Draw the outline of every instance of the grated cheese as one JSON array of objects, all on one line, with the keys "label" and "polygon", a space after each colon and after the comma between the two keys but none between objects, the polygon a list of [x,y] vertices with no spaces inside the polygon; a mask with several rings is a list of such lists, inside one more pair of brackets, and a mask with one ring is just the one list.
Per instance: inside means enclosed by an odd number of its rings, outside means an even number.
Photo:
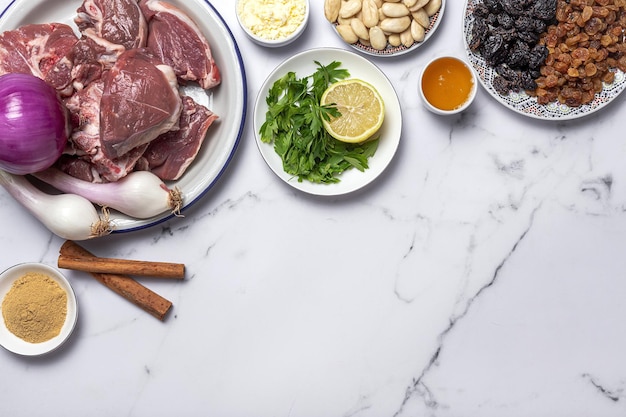
[{"label": "grated cheese", "polygon": [[305,16],[306,6],[305,0],[241,0],[238,5],[237,12],[243,25],[257,36],[269,40],[277,40],[285,38],[294,33],[303,22]]}]

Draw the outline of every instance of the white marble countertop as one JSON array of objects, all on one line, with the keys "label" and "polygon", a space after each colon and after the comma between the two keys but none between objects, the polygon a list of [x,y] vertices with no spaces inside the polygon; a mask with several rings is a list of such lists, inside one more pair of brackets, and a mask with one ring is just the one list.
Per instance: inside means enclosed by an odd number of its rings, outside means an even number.
[{"label": "white marble countertop", "polygon": [[[405,118],[399,151],[386,172],[367,188],[344,197],[313,197],[294,190],[278,179],[263,161],[255,143],[250,117],[236,155],[220,182],[182,217],[145,230],[84,242],[85,247],[101,256],[180,262],[186,264],[188,276],[184,282],[143,279],[144,284],[175,303],[173,309],[162,323],[82,273],[67,272],[80,304],[79,323],[70,341],[59,351],[40,358],[20,357],[0,348],[0,416],[134,416],[309,417],[330,416],[387,417],[456,416],[624,416],[626,412],[626,338],[624,328],[626,289],[626,150],[622,124],[624,95],[599,112],[579,120],[549,123],[521,116],[500,105],[482,89],[472,107],[460,117],[437,117],[422,108],[415,87],[424,62],[439,54],[464,55],[462,36],[462,1],[449,1],[438,33],[417,52],[393,59],[372,59],[390,78],[399,96]],[[249,115],[261,83],[280,62],[297,52],[319,46],[345,47],[323,18],[321,0],[312,0],[312,19],[305,35],[290,47],[272,51],[250,43],[237,24],[232,0],[213,0],[213,4],[231,28],[244,58],[249,85]],[[62,240],[49,233],[0,189],[2,269],[19,262],[40,261],[54,266]]]}]

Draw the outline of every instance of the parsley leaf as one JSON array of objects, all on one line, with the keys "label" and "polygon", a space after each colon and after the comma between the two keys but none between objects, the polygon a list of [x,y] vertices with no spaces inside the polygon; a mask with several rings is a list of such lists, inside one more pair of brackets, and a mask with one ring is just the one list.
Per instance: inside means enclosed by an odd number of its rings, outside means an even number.
[{"label": "parsley leaf", "polygon": [[328,86],[349,76],[348,70],[341,68],[341,62],[334,61],[326,66],[315,60],[318,69],[312,74],[299,79],[294,72],[289,72],[275,82],[267,93],[266,101],[268,108],[265,121],[259,129],[261,142],[274,144],[274,149],[281,158],[285,172],[298,177],[299,182],[306,180],[316,183],[336,183],[341,180],[337,177],[344,171],[354,168],[363,171],[368,168],[368,160],[376,151],[379,142],[378,138],[358,144],[351,144],[338,141],[327,133],[323,126],[323,120],[328,120],[332,117],[337,117],[341,114],[334,105],[320,106],[321,97]]}]

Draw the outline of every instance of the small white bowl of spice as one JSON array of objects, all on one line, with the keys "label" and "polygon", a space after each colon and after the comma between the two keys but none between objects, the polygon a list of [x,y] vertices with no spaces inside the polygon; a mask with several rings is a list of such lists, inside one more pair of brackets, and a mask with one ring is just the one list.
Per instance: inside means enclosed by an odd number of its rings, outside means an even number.
[{"label": "small white bowl of spice", "polygon": [[240,25],[249,38],[258,44],[268,47],[279,47],[287,45],[296,40],[304,31],[308,23],[310,10],[309,0],[237,0],[235,7],[238,21]]},{"label": "small white bowl of spice", "polygon": [[69,337],[74,329],[77,321],[78,308],[75,294],[69,282],[59,271],[52,267],[41,263],[21,263],[9,268],[0,274],[0,310],[1,314],[0,327],[0,344],[6,349],[14,353],[26,356],[33,356],[40,355],[53,351],[63,344]]}]

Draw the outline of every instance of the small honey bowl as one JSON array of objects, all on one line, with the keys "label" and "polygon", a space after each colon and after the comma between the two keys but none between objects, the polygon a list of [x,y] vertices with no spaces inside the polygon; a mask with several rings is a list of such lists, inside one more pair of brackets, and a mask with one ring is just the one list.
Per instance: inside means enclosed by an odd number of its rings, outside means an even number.
[{"label": "small honey bowl", "polygon": [[474,73],[464,61],[455,57],[445,56],[436,58],[426,64],[421,74],[419,81],[419,89],[420,95],[426,107],[435,114],[444,115],[450,115],[460,113],[469,107],[473,101],[476,95],[477,87],[476,77]]}]

